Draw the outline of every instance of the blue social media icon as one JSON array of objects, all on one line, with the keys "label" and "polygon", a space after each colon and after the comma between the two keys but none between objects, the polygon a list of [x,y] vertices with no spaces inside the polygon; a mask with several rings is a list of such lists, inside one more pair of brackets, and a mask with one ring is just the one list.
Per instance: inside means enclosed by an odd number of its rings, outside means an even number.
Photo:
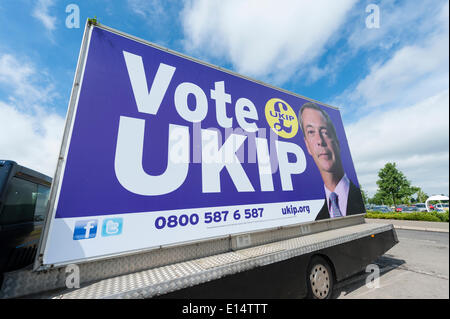
[{"label": "blue social media icon", "polygon": [[73,240],[79,240],[92,238],[96,237],[97,231],[97,220],[82,220],[76,222],[73,236]]},{"label": "blue social media icon", "polygon": [[102,236],[113,236],[120,235],[122,232],[123,219],[121,218],[108,218],[110,219],[106,219],[103,221],[102,232]]}]

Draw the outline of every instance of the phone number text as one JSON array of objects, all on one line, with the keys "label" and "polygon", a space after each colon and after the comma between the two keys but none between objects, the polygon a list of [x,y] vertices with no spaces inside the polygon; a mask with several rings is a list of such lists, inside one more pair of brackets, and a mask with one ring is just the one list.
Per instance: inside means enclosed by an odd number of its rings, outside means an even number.
[{"label": "phone number text", "polygon": [[182,227],[190,225],[196,225],[200,222],[207,224],[211,224],[225,222],[232,220],[238,221],[239,220],[263,218],[263,208],[249,208],[242,210],[235,210],[232,214],[229,210],[210,212],[206,212],[202,215],[197,213],[177,215],[171,215],[167,217],[163,216],[156,217],[155,224],[156,229],[173,228],[178,227],[178,226]]}]

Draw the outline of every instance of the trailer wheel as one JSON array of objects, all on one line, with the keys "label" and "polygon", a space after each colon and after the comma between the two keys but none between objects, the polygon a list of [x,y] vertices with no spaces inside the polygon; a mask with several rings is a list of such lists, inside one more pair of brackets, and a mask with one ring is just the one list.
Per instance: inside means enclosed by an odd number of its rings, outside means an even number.
[{"label": "trailer wheel", "polygon": [[333,288],[334,280],[332,271],[330,266],[328,262],[323,258],[319,256],[314,256],[311,260],[307,272],[308,298],[313,299],[327,299],[331,298]]}]

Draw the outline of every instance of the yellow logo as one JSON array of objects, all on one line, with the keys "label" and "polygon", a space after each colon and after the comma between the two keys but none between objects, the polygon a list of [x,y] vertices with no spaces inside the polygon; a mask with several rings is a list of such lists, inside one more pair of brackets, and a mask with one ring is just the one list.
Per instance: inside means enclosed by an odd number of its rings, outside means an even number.
[{"label": "yellow logo", "polygon": [[297,133],[298,129],[298,122],[297,117],[295,113],[289,104],[282,100],[277,98],[271,98],[266,104],[265,109],[265,113],[266,119],[270,127],[280,136],[284,138],[290,138],[294,137]]}]

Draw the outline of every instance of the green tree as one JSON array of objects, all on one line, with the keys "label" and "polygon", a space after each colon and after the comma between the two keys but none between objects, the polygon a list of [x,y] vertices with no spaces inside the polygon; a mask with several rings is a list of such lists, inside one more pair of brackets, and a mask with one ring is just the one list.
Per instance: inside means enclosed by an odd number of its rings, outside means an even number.
[{"label": "green tree", "polygon": [[386,205],[391,206],[393,203],[392,199],[389,195],[378,189],[378,190],[374,195],[373,197],[369,199],[369,203],[371,204],[380,205]]},{"label": "green tree", "polygon": [[389,198],[395,207],[403,200],[408,199],[417,191],[417,187],[411,187],[410,182],[406,178],[404,174],[396,168],[396,163],[387,163],[378,173],[379,180],[377,181],[379,197]]},{"label": "green tree", "polygon": [[403,189],[402,190],[403,196],[401,199],[401,203],[410,205],[413,201],[412,195],[418,192],[420,189],[419,187],[411,186],[410,187]]},{"label": "green tree", "polygon": [[416,201],[420,203],[425,203],[425,202],[428,198],[429,196],[419,188],[419,191],[418,189],[417,194]]}]

